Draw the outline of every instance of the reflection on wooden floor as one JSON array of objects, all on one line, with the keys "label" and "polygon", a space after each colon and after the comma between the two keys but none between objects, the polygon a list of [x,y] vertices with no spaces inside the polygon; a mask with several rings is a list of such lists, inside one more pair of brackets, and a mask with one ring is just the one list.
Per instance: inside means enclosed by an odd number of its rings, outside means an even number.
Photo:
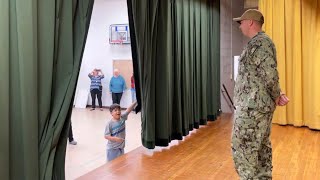
[{"label": "reflection on wooden floor", "polygon": [[[199,179],[230,180],[239,179],[234,169],[231,155],[230,146],[232,122],[232,116],[229,114],[223,114],[217,121],[211,122],[206,126],[202,126],[199,130],[195,130],[182,141],[173,141],[169,147],[150,150],[140,147],[112,161],[79,178],[79,180],[130,179]],[[298,128],[290,126],[285,126],[273,125],[271,138],[273,146],[273,162],[274,168],[273,175],[273,179],[280,180],[284,179],[291,180],[311,180],[320,179],[320,132],[310,130],[306,128]]]}]

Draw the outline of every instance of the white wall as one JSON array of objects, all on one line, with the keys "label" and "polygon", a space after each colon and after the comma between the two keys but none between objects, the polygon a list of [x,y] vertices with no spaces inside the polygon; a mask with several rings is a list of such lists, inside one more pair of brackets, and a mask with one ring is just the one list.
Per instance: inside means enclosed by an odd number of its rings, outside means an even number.
[{"label": "white wall", "polygon": [[[78,81],[76,92],[75,102],[83,101],[87,101],[87,105],[91,105],[91,98],[89,94],[90,83],[90,79],[88,77],[88,73],[92,71],[95,67],[103,70],[105,77],[102,81],[103,89],[103,93],[102,98],[103,106],[110,106],[112,102],[111,95],[109,92],[109,82],[113,74],[113,60],[125,60],[132,59],[131,53],[131,49],[130,45],[109,45],[109,26],[112,24],[128,24],[128,19],[127,4],[126,0],[95,0],[92,15],[91,21],[88,34]],[[121,102],[121,107],[127,107],[131,102],[130,86],[127,90],[123,95]],[[88,91],[88,96],[79,93],[79,92]],[[96,102],[98,104],[97,99]]]},{"label": "white wall", "polygon": [[[91,99],[88,93],[88,97],[79,95],[79,91],[89,91],[90,81],[87,75],[95,68],[101,68],[106,76],[102,81],[104,87],[102,99],[103,101],[103,106],[108,106],[112,103],[111,96],[108,92],[108,86],[110,79],[112,76],[113,67],[112,60],[121,60],[132,59],[130,45],[117,45],[113,46],[108,43],[109,39],[109,33],[108,29],[111,24],[128,24],[128,17],[126,0],[95,0],[94,6],[85,49],[76,92],[76,101],[78,100],[87,101],[87,105],[91,105]],[[221,48],[220,56],[221,60],[221,83],[225,84],[231,97],[233,97],[234,79],[232,78],[232,71],[233,67],[232,63],[234,55],[239,55],[242,51],[244,40],[237,23],[232,22],[232,18],[235,17],[240,16],[244,10],[243,7],[244,3],[243,0],[222,0],[220,3],[221,12],[220,16]],[[121,106],[126,107],[131,103],[131,97],[130,90],[125,92],[121,101]],[[232,112],[223,96],[221,96],[221,106],[223,112]]]},{"label": "white wall", "polygon": [[[242,51],[243,47],[243,36],[239,28],[239,24],[232,21],[232,18],[241,16],[244,10],[243,8],[244,4],[243,0],[221,0],[220,3],[220,48],[221,46],[220,53],[220,57],[221,89],[223,83],[233,101],[234,82],[233,73],[233,56],[240,55]],[[225,93],[225,97],[221,92],[221,106],[222,112],[232,113],[233,109],[229,107],[230,101]]]}]

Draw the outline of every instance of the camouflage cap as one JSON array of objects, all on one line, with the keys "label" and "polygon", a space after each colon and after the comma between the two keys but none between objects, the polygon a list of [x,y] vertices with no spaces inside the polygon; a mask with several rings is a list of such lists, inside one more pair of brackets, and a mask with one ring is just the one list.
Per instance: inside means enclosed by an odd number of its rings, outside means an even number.
[{"label": "camouflage cap", "polygon": [[254,9],[249,9],[243,13],[241,17],[233,18],[233,21],[235,21],[239,23],[241,22],[239,21],[246,20],[254,20],[262,23],[261,24],[265,23],[264,22],[264,17],[262,13],[258,10]]}]

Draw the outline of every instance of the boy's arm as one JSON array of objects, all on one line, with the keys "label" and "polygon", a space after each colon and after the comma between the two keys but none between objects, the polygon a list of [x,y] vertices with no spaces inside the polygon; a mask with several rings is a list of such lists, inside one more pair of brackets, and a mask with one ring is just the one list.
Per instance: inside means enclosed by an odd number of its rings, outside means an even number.
[{"label": "boy's arm", "polygon": [[106,139],[110,141],[118,142],[122,142],[125,140],[123,139],[118,137],[114,137],[110,135],[105,135],[105,139]]},{"label": "boy's arm", "polygon": [[126,110],[126,113],[129,114],[134,108],[137,104],[137,102],[132,103]]},{"label": "boy's arm", "polygon": [[125,140],[118,137],[115,137],[111,135],[110,120],[106,126],[104,135],[105,139],[110,140],[108,141],[120,142],[120,143]]}]

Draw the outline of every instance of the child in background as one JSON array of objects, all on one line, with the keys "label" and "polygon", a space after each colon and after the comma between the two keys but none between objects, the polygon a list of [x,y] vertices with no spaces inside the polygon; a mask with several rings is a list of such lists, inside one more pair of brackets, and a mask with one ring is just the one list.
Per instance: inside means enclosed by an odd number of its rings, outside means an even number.
[{"label": "child in background", "polygon": [[110,161],[124,154],[125,140],[126,136],[125,125],[125,121],[127,120],[129,113],[133,110],[137,103],[136,101],[129,106],[123,114],[121,114],[121,108],[119,104],[112,104],[110,107],[110,112],[112,116],[112,119],[108,121],[108,122],[105,129],[105,137],[108,141],[107,146],[107,161]]}]

